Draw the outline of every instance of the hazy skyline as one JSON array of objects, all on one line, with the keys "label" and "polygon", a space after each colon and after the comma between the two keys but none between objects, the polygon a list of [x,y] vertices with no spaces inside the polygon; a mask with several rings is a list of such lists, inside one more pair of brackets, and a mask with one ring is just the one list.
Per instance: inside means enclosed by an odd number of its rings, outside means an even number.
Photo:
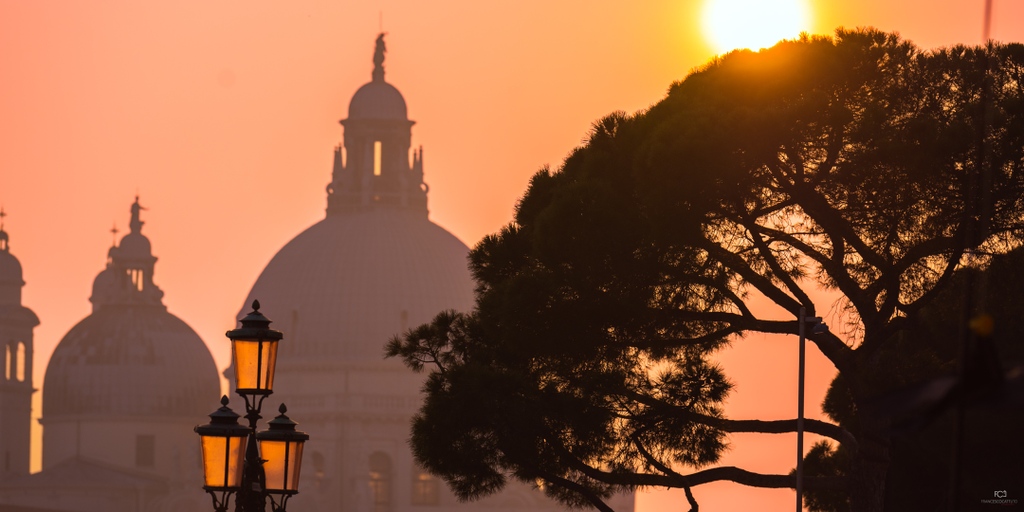
[{"label": "hazy skyline", "polygon": [[[139,193],[159,270],[155,277],[169,310],[190,324],[208,344],[220,369],[228,364],[228,345],[222,333],[231,328],[249,288],[274,253],[300,231],[323,217],[333,148],[340,142],[350,96],[371,77],[373,41],[380,27],[388,33],[387,80],[403,91],[413,121],[413,147],[423,146],[431,218],[471,246],[506,223],[530,176],[544,165],[555,167],[584,137],[592,122],[615,110],[633,112],[661,100],[669,85],[716,54],[701,28],[703,2],[524,2],[513,6],[461,1],[300,2],[36,3],[0,0],[0,191],[12,251],[25,268],[24,302],[43,322],[35,331],[35,375],[38,388],[51,352],[64,334],[92,310],[88,300],[93,278],[103,269],[113,223],[125,234],[132,198]],[[922,47],[981,43],[983,1],[843,2],[812,1],[806,32],[830,34],[838,27],[870,26],[899,32]],[[782,378],[789,390],[794,360],[772,365],[727,366],[739,385],[729,409],[733,417],[792,417],[792,399],[777,403],[745,391]],[[1024,3],[994,0],[992,37],[1001,41],[1024,41]],[[808,411],[815,415],[832,371],[821,364],[810,372]],[[710,510],[723,490],[740,497],[749,492],[734,484],[714,484],[696,489],[698,500]],[[766,448],[762,470],[782,471],[794,464]],[[757,491],[787,502],[793,491]],[[760,360],[775,354],[762,346]]]}]

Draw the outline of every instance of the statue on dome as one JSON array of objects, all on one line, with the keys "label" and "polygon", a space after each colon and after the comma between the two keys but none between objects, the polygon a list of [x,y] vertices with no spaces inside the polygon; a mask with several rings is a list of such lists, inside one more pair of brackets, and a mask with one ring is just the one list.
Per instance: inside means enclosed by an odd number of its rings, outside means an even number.
[{"label": "statue on dome", "polygon": [[384,71],[383,66],[386,50],[384,39],[385,33],[381,32],[378,36],[376,40],[374,57],[373,60],[374,64],[373,77],[374,80],[383,80]]},{"label": "statue on dome", "polygon": [[136,197],[134,202],[131,207],[131,212],[130,231],[133,233],[139,233],[143,224],[144,224],[140,219],[140,211],[146,209],[140,206],[138,195]]}]

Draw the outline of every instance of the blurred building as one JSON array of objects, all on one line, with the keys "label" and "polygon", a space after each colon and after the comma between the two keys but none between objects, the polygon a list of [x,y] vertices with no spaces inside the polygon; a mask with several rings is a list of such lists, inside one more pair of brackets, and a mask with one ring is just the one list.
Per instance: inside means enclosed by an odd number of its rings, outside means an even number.
[{"label": "blurred building", "polygon": [[0,484],[0,511],[16,506],[67,512],[123,512],[203,510],[209,507],[209,498],[203,493],[198,441],[191,428],[203,420],[217,400],[221,388],[215,364],[205,344],[189,326],[168,311],[162,302],[163,293],[152,281],[157,258],[152,255],[150,242],[143,233],[138,198],[131,208],[130,232],[109,250],[106,268],[95,277],[91,299],[93,312],[72,328],[58,344],[47,366],[43,389],[43,471],[28,475],[28,442],[32,327],[39,323],[31,312],[20,305],[21,269],[6,248],[6,234],[0,234],[0,331],[9,353],[26,354],[7,358],[10,378],[2,382],[0,446],[7,450],[9,473]]},{"label": "blurred building", "polygon": [[32,384],[33,328],[39,324],[39,320],[33,312],[21,304],[22,288],[24,284],[21,264],[10,251],[8,235],[5,231],[2,222],[4,213],[0,210],[0,346],[2,351],[3,369],[0,375],[0,465],[0,481],[29,474],[30,450],[30,433]]},{"label": "blurred building", "polygon": [[[459,504],[443,483],[416,465],[409,447],[410,421],[420,406],[423,375],[413,373],[396,360],[384,360],[384,345],[392,336],[429,321],[444,309],[470,311],[474,305],[473,284],[468,268],[468,247],[428,218],[428,187],[423,181],[423,149],[411,150],[411,122],[403,95],[385,80],[383,34],[378,39],[371,81],[357,90],[349,105],[342,144],[335,148],[332,182],[327,187],[326,217],[298,235],[274,256],[254,285],[240,314],[246,314],[253,299],[259,299],[262,310],[286,336],[279,349],[275,390],[263,410],[275,410],[278,399],[287,403],[289,414],[311,437],[304,456],[300,492],[290,503],[304,511],[405,512],[492,510],[519,511],[562,510],[533,486],[513,485],[501,494],[468,504]],[[631,494],[616,501],[616,511],[633,511]]]},{"label": "blurred building", "polygon": [[[416,465],[409,448],[410,420],[420,406],[423,377],[382,356],[385,342],[393,336],[427,321],[443,309],[471,310],[474,304],[473,285],[467,266],[468,247],[429,218],[422,149],[411,150],[411,122],[403,95],[384,79],[384,35],[378,38],[371,81],[357,91],[350,102],[343,143],[336,148],[325,218],[299,234],[276,254],[255,283],[239,316],[245,315],[254,298],[285,337],[280,349],[274,393],[263,406],[265,416],[285,400],[291,417],[312,437],[305,449],[299,495],[289,502],[291,508],[308,512],[382,512],[553,511],[563,509],[532,486],[512,485],[506,491],[477,502],[461,505],[443,483]],[[152,282],[156,259],[144,234],[138,197],[131,208],[130,232],[109,250],[106,267],[93,281],[92,313],[72,328],[60,342],[48,364],[43,386],[43,471],[29,475],[29,440],[33,328],[40,322],[21,302],[22,276],[20,262],[9,252],[7,235],[0,224],[0,339],[5,363],[0,393],[0,512],[175,512],[212,510],[210,499],[202,492],[199,444],[192,426],[204,422],[217,403],[220,383],[211,354],[196,333],[162,305],[163,292]],[[633,495],[623,495],[612,504],[617,512],[633,512]]]}]

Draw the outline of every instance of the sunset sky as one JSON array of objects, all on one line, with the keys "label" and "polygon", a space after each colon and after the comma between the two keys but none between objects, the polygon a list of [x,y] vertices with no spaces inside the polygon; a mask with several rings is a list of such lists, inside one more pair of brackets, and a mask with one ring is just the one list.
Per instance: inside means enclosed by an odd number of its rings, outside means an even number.
[{"label": "sunset sky", "polygon": [[[62,336],[92,310],[88,300],[93,279],[103,268],[113,225],[126,234],[130,204],[139,193],[145,228],[158,260],[155,276],[169,311],[188,322],[206,342],[221,369],[228,364],[229,349],[223,332],[231,328],[253,281],[277,250],[298,233],[323,217],[332,158],[352,93],[370,79],[374,38],[382,27],[387,34],[386,80],[403,92],[413,121],[413,146],[422,145],[431,219],[471,246],[507,222],[531,175],[546,164],[554,168],[585,136],[592,122],[613,111],[637,112],[662,99],[670,84],[726,49],[717,46],[729,24],[711,26],[704,1],[521,0],[516,2],[291,0],[63,1],[0,0],[0,197],[11,248],[25,269],[24,302],[43,322],[35,331],[35,386],[41,387],[47,361]],[[800,31],[828,35],[838,27],[870,26],[899,33],[923,47],[981,43],[984,1],[807,0],[804,20],[774,37],[796,37]],[[731,417],[787,418],[795,409],[796,340],[750,337],[722,356],[737,387],[728,411]],[[731,510],[756,504],[765,511],[792,505],[792,490],[748,490],[734,484],[717,483],[695,489],[702,510]],[[738,436],[726,462],[757,471],[786,472],[794,466],[793,436],[775,436],[769,443]],[[992,38],[1004,42],[1024,40],[1024,1],[993,0]],[[815,416],[833,370],[811,349],[807,409]],[[681,493],[659,491],[640,495],[637,512],[686,510]],[[762,23],[785,28],[795,14],[774,20],[761,14]]]}]

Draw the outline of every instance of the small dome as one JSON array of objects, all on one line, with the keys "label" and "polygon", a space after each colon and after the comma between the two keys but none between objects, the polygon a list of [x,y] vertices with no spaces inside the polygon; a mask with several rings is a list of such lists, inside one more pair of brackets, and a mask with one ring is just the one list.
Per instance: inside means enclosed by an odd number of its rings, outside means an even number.
[{"label": "small dome", "polygon": [[151,244],[147,237],[137,232],[132,232],[122,238],[116,250],[119,257],[130,260],[147,260],[152,258],[152,253]]},{"label": "small dome", "polygon": [[407,106],[402,94],[392,85],[382,80],[374,80],[362,86],[354,95],[349,106],[349,120],[362,120],[366,119],[383,120],[407,120]]},{"label": "small dome", "polygon": [[196,333],[185,323],[159,306],[122,306],[99,309],[73,327],[57,346],[48,364],[44,381],[43,416],[49,418],[71,415],[140,416],[184,416],[202,418],[219,396],[220,386],[218,374],[210,352]]},{"label": "small dome", "polygon": [[118,296],[117,292],[124,287],[120,281],[121,276],[113,267],[109,266],[99,273],[94,280],[92,294],[89,300],[94,304],[107,304],[125,301],[123,297]]},{"label": "small dome", "polygon": [[18,259],[9,252],[5,250],[0,250],[0,284],[14,284],[20,287],[23,283],[23,274],[22,267]]}]

